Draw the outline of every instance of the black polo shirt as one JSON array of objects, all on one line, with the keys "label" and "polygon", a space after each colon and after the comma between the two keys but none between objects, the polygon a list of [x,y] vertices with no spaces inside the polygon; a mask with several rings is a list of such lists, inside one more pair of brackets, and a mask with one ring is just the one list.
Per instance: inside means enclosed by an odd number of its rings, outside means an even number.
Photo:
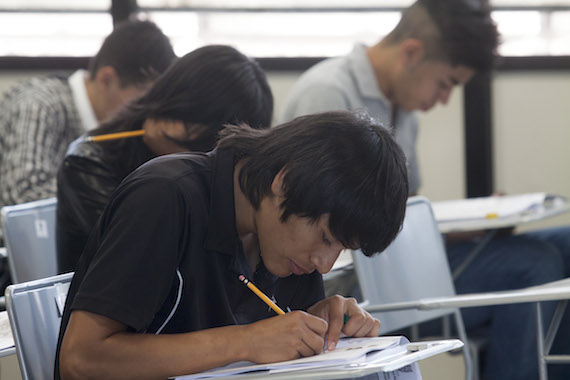
[{"label": "black polo shirt", "polygon": [[[102,315],[127,325],[130,331],[141,333],[181,333],[229,325],[250,323],[276,314],[238,280],[241,273],[251,279],[283,309],[305,309],[325,297],[320,273],[300,276],[292,275],[281,280],[268,272],[262,264],[252,274],[235,225],[233,190],[234,157],[231,151],[218,150],[206,154],[184,153],[160,157],[147,162],[125,179],[115,192],[91,235],[78,264],[69,292],[62,321],[56,360],[59,356],[61,341],[72,310],[83,310]],[[60,368],[56,361],[56,379]]]}]

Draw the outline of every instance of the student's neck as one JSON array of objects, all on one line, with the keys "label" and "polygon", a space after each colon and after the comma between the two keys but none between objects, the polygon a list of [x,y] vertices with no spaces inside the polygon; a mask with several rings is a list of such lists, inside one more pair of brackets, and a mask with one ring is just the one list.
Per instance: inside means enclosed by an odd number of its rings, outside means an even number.
[{"label": "student's neck", "polygon": [[239,174],[244,162],[240,161],[235,166],[233,175],[234,185],[234,203],[236,230],[241,241],[249,263],[250,269],[254,272],[261,259],[257,235],[257,231],[255,219],[255,210],[253,206],[249,201],[241,189],[239,182]]},{"label": "student's neck", "polygon": [[103,105],[96,87],[97,86],[96,82],[88,77],[84,77],[84,82],[87,94],[88,99],[98,122],[100,122],[104,120],[106,116]]},{"label": "student's neck", "polygon": [[379,89],[390,102],[393,107],[396,106],[393,86],[394,70],[394,63],[397,58],[397,54],[396,47],[388,45],[385,42],[381,41],[377,44],[367,48],[366,52],[374,72]]},{"label": "student's neck", "polygon": [[241,238],[251,233],[257,234],[257,230],[255,222],[255,209],[241,189],[239,182],[239,175],[245,161],[241,160],[235,166],[233,175],[234,193],[234,197],[235,219],[237,232],[240,238]]}]

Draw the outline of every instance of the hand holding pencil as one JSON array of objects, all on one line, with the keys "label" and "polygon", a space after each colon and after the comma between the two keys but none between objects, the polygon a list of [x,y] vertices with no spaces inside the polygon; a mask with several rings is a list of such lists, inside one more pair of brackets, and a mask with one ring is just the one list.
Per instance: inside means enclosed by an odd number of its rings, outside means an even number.
[{"label": "hand holding pencil", "polygon": [[322,319],[302,311],[294,311],[286,313],[244,276],[240,274],[239,279],[254,293],[277,313],[280,317],[267,319],[245,326],[252,331],[248,335],[248,339],[251,343],[253,357],[247,360],[259,363],[288,360],[300,357],[311,356],[322,352],[324,345],[324,340],[327,329],[327,323]]}]

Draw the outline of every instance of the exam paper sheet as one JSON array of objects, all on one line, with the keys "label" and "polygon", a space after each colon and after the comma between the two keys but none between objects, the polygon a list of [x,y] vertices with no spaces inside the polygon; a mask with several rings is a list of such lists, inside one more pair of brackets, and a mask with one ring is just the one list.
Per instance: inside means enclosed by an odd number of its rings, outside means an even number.
[{"label": "exam paper sheet", "polygon": [[248,362],[243,362],[233,363],[227,366],[200,373],[177,377],[176,380],[189,380],[213,378],[253,372],[266,371],[270,373],[280,373],[288,371],[293,371],[301,369],[315,369],[341,365],[351,363],[355,363],[366,360],[367,354],[376,353],[389,348],[398,346],[404,338],[400,336],[391,336],[387,337],[357,338],[342,338],[339,342],[336,349],[332,351],[325,351],[318,355],[288,361],[266,364],[255,364]]}]

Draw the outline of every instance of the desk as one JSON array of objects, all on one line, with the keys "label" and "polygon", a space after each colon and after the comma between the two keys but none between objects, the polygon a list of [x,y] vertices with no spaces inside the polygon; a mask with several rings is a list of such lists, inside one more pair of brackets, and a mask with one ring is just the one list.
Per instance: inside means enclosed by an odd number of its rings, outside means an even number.
[{"label": "desk", "polygon": [[487,230],[511,227],[553,217],[570,211],[570,202],[560,196],[555,202],[542,204],[538,207],[533,207],[514,214],[510,214],[493,218],[454,219],[442,219],[442,213],[438,212],[453,202],[457,202],[459,206],[473,202],[478,202],[480,198],[462,200],[438,202],[432,202],[432,207],[440,232],[444,233],[480,230]]},{"label": "desk", "polygon": [[[549,355],[551,347],[570,298],[570,277],[562,280],[527,288],[517,290],[494,292],[458,295],[451,297],[436,297],[404,302],[394,303],[387,305],[376,305],[367,307],[367,311],[376,312],[413,309],[424,310],[429,310],[447,308],[459,308],[508,304],[530,302],[535,303],[536,329],[537,336],[540,380],[548,379],[546,366],[550,363],[570,363],[570,355]],[[560,301],[545,336],[544,333],[542,315],[540,303],[546,301]]]},{"label": "desk", "polygon": [[[447,233],[483,230],[487,232],[463,261],[453,272],[453,278],[456,280],[494,237],[497,229],[512,227],[553,217],[570,211],[570,203],[565,198],[553,195],[551,201],[546,201],[547,195],[543,193],[534,193],[515,196],[473,198],[469,199],[438,202],[433,202],[432,207],[440,232]],[[498,213],[493,217],[461,218],[461,210],[465,211],[467,215],[475,215],[471,213],[478,205],[482,208],[487,207],[485,201],[495,201],[498,209],[502,207],[501,200],[517,200],[520,196],[524,203],[527,196],[531,199],[543,197],[542,202],[527,205],[522,202],[520,211],[512,213],[512,208],[502,216]],[[457,219],[450,215],[450,211],[457,214]],[[457,209],[453,211],[455,205]]]},{"label": "desk", "polygon": [[[455,280],[475,258],[484,247],[494,236],[496,230],[502,228],[513,227],[519,225],[550,218],[570,211],[570,203],[563,198],[559,198],[560,202],[555,202],[523,212],[502,217],[496,218],[462,219],[452,220],[438,220],[436,211],[439,206],[449,202],[433,202],[432,205],[440,233],[460,232],[480,230],[487,230],[487,233],[481,240],[474,250],[470,253],[463,263],[454,271],[453,276]],[[343,250],[335,263],[331,271],[323,277],[326,282],[331,281],[338,277],[342,276],[344,272],[353,271],[352,258],[349,250]]]},{"label": "desk", "polygon": [[15,346],[11,328],[9,321],[8,316],[6,311],[2,311],[0,314],[0,357],[3,357],[15,354]]},{"label": "desk", "polygon": [[[178,380],[189,379],[248,379],[259,380],[263,379],[282,380],[336,379],[357,378],[381,372],[387,372],[387,378],[392,378],[389,373],[415,363],[420,360],[448,351],[463,347],[463,343],[456,339],[450,339],[409,343],[406,338],[400,345],[388,348],[376,353],[366,356],[366,360],[340,365],[328,365],[316,368],[300,368],[284,371],[273,371],[249,372],[224,376],[207,377],[207,373],[177,377]],[[407,377],[405,372],[399,373],[402,380],[417,379],[418,371],[413,371]]]}]

